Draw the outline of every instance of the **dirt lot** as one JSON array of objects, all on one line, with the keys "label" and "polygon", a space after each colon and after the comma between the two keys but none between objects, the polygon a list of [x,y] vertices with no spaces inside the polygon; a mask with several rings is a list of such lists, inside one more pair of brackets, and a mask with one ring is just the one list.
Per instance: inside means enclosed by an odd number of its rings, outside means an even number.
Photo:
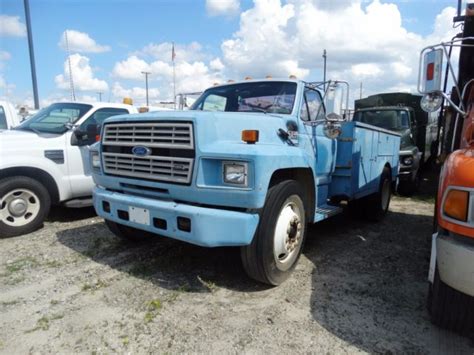
[{"label": "dirt lot", "polygon": [[352,353],[357,352],[474,353],[472,341],[431,326],[425,304],[433,205],[432,200],[423,198],[409,199],[397,197],[392,200],[390,213],[381,224],[371,224],[362,222],[346,214],[312,227],[302,258],[292,278],[278,288],[267,288],[246,278],[241,267],[238,250],[229,248],[206,249],[167,239],[157,239],[138,246],[125,245],[114,238],[100,219],[94,216],[93,210],[55,210],[43,229],[29,235],[0,240],[0,352],[7,354],[32,352],[36,353],[185,352],[235,352],[266,353],[313,352]]}]

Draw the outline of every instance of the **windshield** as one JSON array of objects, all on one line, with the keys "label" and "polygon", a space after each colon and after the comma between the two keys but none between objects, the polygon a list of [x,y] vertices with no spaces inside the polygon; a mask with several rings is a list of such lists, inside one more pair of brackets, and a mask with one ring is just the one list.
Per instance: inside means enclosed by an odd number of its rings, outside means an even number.
[{"label": "windshield", "polygon": [[192,106],[191,110],[230,112],[263,112],[268,113],[291,114],[295,99],[297,85],[293,82],[287,82],[269,81],[267,82],[254,82],[235,84],[217,87],[206,90]]},{"label": "windshield", "polygon": [[386,129],[398,131],[408,129],[410,129],[408,112],[404,110],[376,110],[372,111],[359,111],[355,113],[353,120],[356,121],[372,125]]},{"label": "windshield", "polygon": [[53,133],[62,134],[68,130],[67,124],[72,124],[79,120],[86,113],[93,107],[91,105],[74,103],[55,103],[41,110],[18,127],[16,129],[25,129],[47,133]]}]

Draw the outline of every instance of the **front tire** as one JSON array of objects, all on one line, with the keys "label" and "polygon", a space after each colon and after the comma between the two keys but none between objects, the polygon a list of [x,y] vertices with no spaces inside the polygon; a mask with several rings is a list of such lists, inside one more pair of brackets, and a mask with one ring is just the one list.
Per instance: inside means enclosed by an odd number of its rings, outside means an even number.
[{"label": "front tire", "polygon": [[433,285],[430,287],[430,291],[428,297],[428,306],[430,313],[432,323],[440,327],[452,330],[464,335],[474,335],[474,298],[459,292],[443,282],[440,278],[438,270],[436,268]]},{"label": "front tire", "polygon": [[306,221],[304,193],[301,187],[296,181],[288,180],[280,183],[270,188],[261,215],[260,222],[251,245],[241,247],[241,257],[244,269],[250,277],[260,282],[275,286],[279,285],[287,279],[294,269],[301,254],[306,235]]},{"label": "front tire", "polygon": [[51,204],[51,198],[46,188],[39,182],[31,178],[24,176],[14,176],[0,180],[0,237],[10,237],[29,233],[40,228],[49,212]]}]

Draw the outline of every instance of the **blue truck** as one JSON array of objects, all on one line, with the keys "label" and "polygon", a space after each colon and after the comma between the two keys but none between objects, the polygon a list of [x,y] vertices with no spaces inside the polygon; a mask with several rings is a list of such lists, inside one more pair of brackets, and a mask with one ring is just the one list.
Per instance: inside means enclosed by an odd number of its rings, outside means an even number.
[{"label": "blue truck", "polygon": [[325,113],[324,96],[316,88],[322,85],[291,79],[267,79],[230,83],[209,88],[198,98],[189,111],[170,111],[116,116],[105,121],[102,128],[100,142],[91,147],[90,156],[95,184],[94,207],[114,234],[130,242],[156,235],[164,236],[206,247],[233,246],[240,247],[243,267],[251,278],[272,285],[279,285],[290,275],[298,260],[307,234],[307,224],[321,221],[341,212],[347,204],[356,203],[369,219],[377,221],[383,218],[388,209],[392,189],[398,176],[400,135],[365,123],[344,121],[340,115]]}]

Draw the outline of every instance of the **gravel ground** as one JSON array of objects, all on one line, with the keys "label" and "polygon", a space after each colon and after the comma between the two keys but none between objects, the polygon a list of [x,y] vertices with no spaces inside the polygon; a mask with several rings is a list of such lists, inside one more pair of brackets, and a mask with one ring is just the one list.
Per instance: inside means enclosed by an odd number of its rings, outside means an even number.
[{"label": "gravel ground", "polygon": [[238,249],[228,248],[206,249],[172,240],[158,238],[141,245],[126,245],[115,238],[91,209],[75,210],[55,209],[44,228],[28,235],[0,240],[0,353],[70,353],[221,352],[276,353],[305,352],[354,353],[474,353],[474,344],[470,340],[431,326],[425,306],[433,207],[432,198],[395,198],[385,220],[378,224],[369,224],[345,214],[311,227],[303,255],[293,276],[278,288],[267,288],[248,279],[242,270]]}]

